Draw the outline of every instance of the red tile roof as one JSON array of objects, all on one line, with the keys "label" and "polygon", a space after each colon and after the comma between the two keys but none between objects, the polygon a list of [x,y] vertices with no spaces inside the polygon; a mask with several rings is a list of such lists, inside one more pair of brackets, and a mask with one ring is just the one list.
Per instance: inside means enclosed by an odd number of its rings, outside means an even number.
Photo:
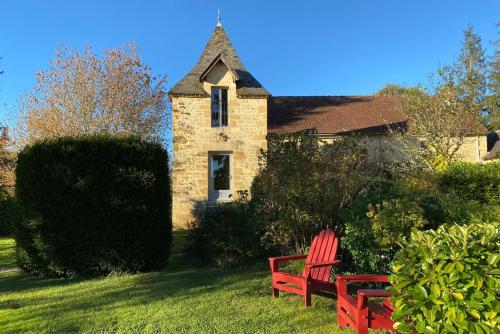
[{"label": "red tile roof", "polygon": [[403,116],[397,109],[397,105],[401,98],[390,96],[279,96],[269,98],[268,113],[268,134],[280,134],[315,128],[319,134],[343,134],[357,132],[371,134],[383,134],[387,132],[389,126],[393,128],[406,128],[406,122]]}]

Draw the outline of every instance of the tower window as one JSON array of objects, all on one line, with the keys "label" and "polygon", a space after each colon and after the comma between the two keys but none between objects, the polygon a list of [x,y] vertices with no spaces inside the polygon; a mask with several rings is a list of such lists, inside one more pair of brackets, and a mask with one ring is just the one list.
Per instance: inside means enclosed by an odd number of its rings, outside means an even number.
[{"label": "tower window", "polygon": [[209,176],[210,174],[209,183],[209,201],[231,201],[232,194],[231,165],[231,153],[209,153]]},{"label": "tower window", "polygon": [[228,126],[228,88],[212,87],[211,94],[211,126],[215,127]]}]

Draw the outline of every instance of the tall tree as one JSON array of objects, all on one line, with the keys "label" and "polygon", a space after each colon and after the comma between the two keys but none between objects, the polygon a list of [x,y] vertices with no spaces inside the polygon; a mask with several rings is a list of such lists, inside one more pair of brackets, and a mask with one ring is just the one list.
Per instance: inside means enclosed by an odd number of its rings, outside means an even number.
[{"label": "tall tree", "polygon": [[480,37],[474,31],[472,25],[468,25],[467,29],[464,32],[464,38],[459,59],[457,72],[461,77],[459,82],[462,87],[463,98],[465,103],[469,104],[477,113],[480,116],[487,122],[487,118],[485,102],[485,97],[487,86],[487,66],[485,52]]},{"label": "tall tree", "polygon": [[15,129],[15,139],[18,147],[40,139],[69,135],[108,133],[106,134],[128,134],[137,135],[152,140],[162,141],[167,128],[166,76],[152,77],[151,68],[140,59],[138,46],[131,44],[121,48],[105,50],[101,58],[95,54],[90,46],[81,51],[67,48],[62,48],[57,50],[55,59],[51,61],[48,69],[36,74],[37,83],[30,92],[21,97],[17,125]]},{"label": "tall tree", "polygon": [[[490,62],[489,61],[488,84],[488,92],[487,103],[490,114],[489,117],[489,128],[493,130],[500,130],[500,39],[493,42],[495,49],[494,53]],[[500,23],[497,23],[497,27],[500,27]]]}]

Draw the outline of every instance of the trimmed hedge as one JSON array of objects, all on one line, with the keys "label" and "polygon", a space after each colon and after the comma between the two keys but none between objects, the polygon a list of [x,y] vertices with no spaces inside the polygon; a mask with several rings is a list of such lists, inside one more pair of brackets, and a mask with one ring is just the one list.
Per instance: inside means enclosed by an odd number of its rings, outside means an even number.
[{"label": "trimmed hedge", "polygon": [[67,137],[39,142],[27,147],[19,154],[16,172],[16,195],[25,218],[15,225],[14,231],[17,247],[18,264],[26,271],[41,274],[63,276],[105,274],[111,272],[137,272],[160,268],[169,257],[172,230],[170,181],[167,152],[158,144],[145,142],[133,137],[92,136],[88,137]]},{"label": "trimmed hedge", "polygon": [[458,163],[450,165],[447,169],[442,172],[439,177],[439,187],[444,192],[453,194],[464,200],[475,200],[482,203],[493,204],[500,204],[500,162],[494,162],[485,164],[463,163]]},{"label": "trimmed hedge", "polygon": [[393,274],[390,278],[394,285],[391,289],[395,293],[392,300],[396,310],[392,317],[396,320],[395,327],[402,333],[411,333],[415,331],[419,333],[496,333],[500,325],[500,304],[498,297],[500,282],[500,226],[496,224],[474,224],[468,226],[444,225],[435,231],[413,231],[410,239],[397,254],[392,264]]}]

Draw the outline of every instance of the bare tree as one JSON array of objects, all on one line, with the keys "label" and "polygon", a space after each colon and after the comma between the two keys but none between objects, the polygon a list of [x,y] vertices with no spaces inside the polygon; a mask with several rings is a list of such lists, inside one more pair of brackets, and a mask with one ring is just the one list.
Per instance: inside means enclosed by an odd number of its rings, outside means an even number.
[{"label": "bare tree", "polygon": [[139,56],[140,49],[133,43],[122,48],[105,50],[101,58],[95,54],[90,46],[81,51],[63,47],[57,50],[55,59],[50,62],[49,68],[36,74],[37,83],[30,92],[20,98],[20,106],[14,138],[18,147],[42,139],[67,135],[110,134],[128,134],[137,135],[150,140],[162,141],[167,128],[166,76],[157,77],[152,76],[150,67],[144,64]]}]

